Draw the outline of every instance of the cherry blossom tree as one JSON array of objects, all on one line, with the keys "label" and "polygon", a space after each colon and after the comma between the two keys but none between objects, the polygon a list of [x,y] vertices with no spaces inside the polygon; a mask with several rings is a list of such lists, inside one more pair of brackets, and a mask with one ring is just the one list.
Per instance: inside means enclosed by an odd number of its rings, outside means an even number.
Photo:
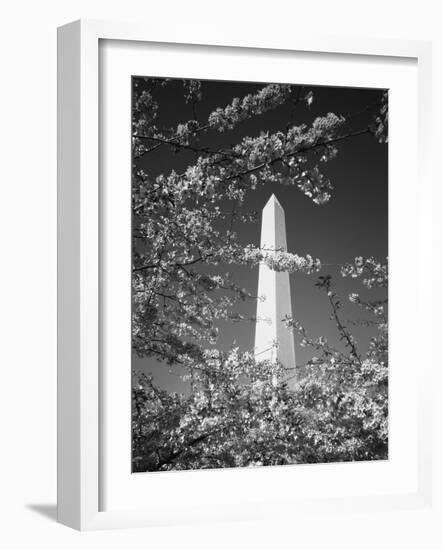
[{"label": "cherry blossom tree", "polygon": [[[331,317],[346,351],[336,349],[323,338],[311,339],[298,319],[285,319],[289,330],[296,330],[317,355],[296,372],[285,370],[282,365],[256,359],[252,350],[245,352],[233,347],[227,351],[217,349],[218,323],[242,317],[234,307],[246,300],[258,299],[234,280],[230,272],[230,265],[256,266],[265,262],[271,269],[315,277],[321,268],[321,260],[291,252],[266,250],[240,241],[235,229],[237,223],[251,223],[258,214],[243,210],[248,194],[269,183],[295,187],[320,207],[326,207],[334,187],[321,168],[338,155],[341,143],[369,133],[382,144],[387,141],[387,93],[381,93],[379,103],[371,106],[372,123],[361,128],[350,128],[350,116],[331,113],[315,118],[310,125],[290,123],[286,129],[243,138],[229,147],[215,147],[205,144],[205,137],[214,133],[229,133],[242,123],[290,101],[293,111],[302,108],[309,109],[315,98],[312,92],[301,86],[270,84],[211,112],[207,119],[199,120],[196,113],[204,89],[200,81],[183,81],[183,98],[194,114],[193,118],[166,128],[158,124],[158,90],[169,85],[168,79],[136,78],[133,87],[133,277],[133,351],[141,357],[154,357],[165,365],[179,367],[184,381],[189,382],[189,393],[170,393],[157,386],[152,376],[136,374],[133,391],[133,471],[205,468],[374,459],[387,457],[387,300],[365,300],[355,293],[349,296],[351,302],[373,316],[374,337],[364,357],[340,313],[341,304],[329,276],[319,277],[317,284],[331,307]],[[342,276],[360,279],[366,288],[387,288],[387,266],[372,259],[356,258],[353,263],[342,267]],[[183,152],[192,153],[194,161],[180,171],[172,169],[153,177],[144,170],[142,159],[161,148],[175,158]]]}]

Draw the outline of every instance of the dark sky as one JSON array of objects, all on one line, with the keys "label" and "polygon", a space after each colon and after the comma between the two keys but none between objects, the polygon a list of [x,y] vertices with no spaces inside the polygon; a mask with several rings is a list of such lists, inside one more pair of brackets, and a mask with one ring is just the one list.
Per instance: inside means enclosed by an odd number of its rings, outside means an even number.
[{"label": "dark sky", "polygon": [[[321,166],[324,174],[329,177],[335,189],[330,200],[326,205],[316,205],[297,188],[269,184],[247,193],[244,209],[261,211],[271,194],[275,194],[285,210],[288,251],[302,255],[309,254],[320,259],[324,266],[320,274],[309,276],[298,274],[291,275],[292,313],[314,337],[325,336],[335,345],[339,346],[336,329],[329,319],[330,313],[325,295],[314,286],[318,275],[332,274],[337,290],[344,297],[343,320],[366,318],[360,308],[347,302],[346,295],[355,291],[367,297],[358,281],[341,278],[336,265],[351,261],[356,256],[374,256],[382,261],[388,254],[388,146],[379,144],[370,134],[348,139],[340,144],[338,157]],[[314,86],[305,85],[303,92],[314,91],[314,101],[309,109],[304,105],[299,105],[293,115],[292,124],[311,123],[315,117],[331,112],[338,114],[361,113],[351,119],[345,130],[365,128],[370,120],[369,112],[360,112],[381,99],[381,90]],[[291,104],[287,102],[278,108],[239,124],[236,130],[224,133],[208,132],[201,141],[212,148],[236,143],[244,136],[257,136],[262,131],[285,130],[291,115]],[[202,86],[203,98],[197,107],[198,120],[203,123],[214,109],[229,104],[233,98],[255,92],[266,84],[213,81],[205,81]],[[177,80],[158,90],[155,96],[159,103],[158,126],[171,127],[193,118],[192,107],[183,101],[183,81]],[[144,158],[139,164],[151,177],[174,169],[179,172],[194,161],[195,155],[186,151],[173,156],[166,148],[160,148]],[[226,350],[234,341],[243,349],[252,349],[254,344],[254,323],[222,323],[218,346]],[[133,366],[136,370],[153,371],[159,383],[168,389],[179,391],[184,388],[177,375],[168,373],[168,368],[153,359],[133,358]],[[255,294],[258,282],[258,268],[235,267],[230,269],[238,282]],[[260,245],[260,222],[238,225],[236,229],[240,240],[245,244]],[[361,349],[365,351],[372,332],[367,327],[357,326],[351,328],[359,341]],[[295,334],[296,356],[297,363],[303,363],[314,355],[311,350],[300,347]],[[242,303],[242,312],[254,315],[256,303]]]}]

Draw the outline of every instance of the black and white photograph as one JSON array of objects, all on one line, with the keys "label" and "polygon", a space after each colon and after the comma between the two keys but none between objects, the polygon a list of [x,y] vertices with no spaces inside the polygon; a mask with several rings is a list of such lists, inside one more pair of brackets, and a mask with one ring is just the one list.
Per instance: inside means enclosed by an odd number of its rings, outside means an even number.
[{"label": "black and white photograph", "polygon": [[440,151],[443,146],[443,43],[439,2],[403,3],[374,0],[362,8],[350,0],[256,4],[253,0],[142,2],[20,0],[5,5],[3,30],[2,155],[2,295],[3,516],[0,546],[6,549],[119,550],[124,547],[169,550],[300,550],[442,550],[443,475],[443,410],[440,342],[443,332],[443,229]]},{"label": "black and white photograph", "polygon": [[132,261],[132,473],[388,460],[388,90],[278,83],[195,80],[140,75],[132,77],[132,136]]}]

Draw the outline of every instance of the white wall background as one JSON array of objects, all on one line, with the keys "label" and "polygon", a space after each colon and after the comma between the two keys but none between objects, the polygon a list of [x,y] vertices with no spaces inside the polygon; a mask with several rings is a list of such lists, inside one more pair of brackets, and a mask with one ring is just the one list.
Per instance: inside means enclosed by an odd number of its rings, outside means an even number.
[{"label": "white wall background", "polygon": [[[3,5],[1,33],[0,134],[1,138],[0,171],[0,222],[1,256],[0,279],[1,343],[0,347],[1,467],[0,500],[1,516],[0,545],[5,548],[94,548],[98,545],[109,548],[227,548],[322,548],[433,549],[442,547],[442,478],[436,467],[437,502],[434,511],[404,512],[366,517],[362,515],[295,518],[291,525],[273,522],[145,530],[134,530],[79,534],[55,523],[56,411],[56,27],[79,17],[145,21],[160,19],[170,21],[172,26],[186,25],[191,33],[196,26],[225,27],[227,35],[244,27],[252,28],[258,33],[296,33],[298,28],[311,28],[312,32],[434,40],[434,76],[435,152],[438,159],[442,141],[437,128],[442,125],[443,57],[442,17],[438,1],[336,0],[289,1],[227,0],[217,2],[195,0],[159,2],[144,0],[66,0],[62,2],[17,0]],[[442,223],[436,219],[435,265],[433,277],[437,283],[441,277]],[[435,387],[441,387],[443,364],[437,349],[435,353],[436,376]],[[434,425],[439,445],[436,463],[443,464],[441,441],[442,425],[440,421]],[[436,187],[435,214],[439,218],[443,192]],[[436,417],[441,420],[442,406],[436,402]],[[441,176],[435,162],[435,177],[441,188]],[[440,297],[436,312],[442,310]]]}]

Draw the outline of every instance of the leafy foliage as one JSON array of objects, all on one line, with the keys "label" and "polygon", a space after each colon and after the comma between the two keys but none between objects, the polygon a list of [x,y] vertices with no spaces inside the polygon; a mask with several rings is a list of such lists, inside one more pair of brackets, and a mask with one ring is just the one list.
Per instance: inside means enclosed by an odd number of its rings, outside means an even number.
[{"label": "leafy foliage", "polygon": [[[234,229],[235,223],[249,223],[257,214],[241,210],[248,193],[269,182],[295,187],[319,205],[327,204],[334,187],[320,167],[337,156],[339,142],[370,132],[381,142],[388,104],[383,99],[374,111],[374,125],[350,132],[345,117],[331,113],[314,119],[311,125],[291,125],[285,130],[244,138],[229,147],[210,148],[201,142],[209,132],[227,133],[245,121],[290,102],[309,109],[315,97],[298,86],[271,84],[215,110],[202,122],[196,113],[204,89],[199,81],[183,81],[183,100],[192,107],[193,118],[169,128],[159,128],[156,90],[168,86],[168,79],[134,79],[133,96],[133,350],[141,357],[154,357],[168,365],[179,365],[191,391],[187,393],[169,393],[156,386],[152,377],[136,374],[133,391],[133,469],[137,471],[244,466],[385,458],[387,453],[387,342],[386,301],[365,301],[353,293],[350,300],[375,316],[378,336],[374,338],[366,355],[362,357],[352,336],[339,315],[340,303],[327,276],[319,279],[318,285],[325,293],[346,352],[333,349],[324,339],[311,340],[296,319],[286,319],[288,329],[300,332],[303,342],[321,354],[305,365],[294,386],[291,381],[296,373],[286,371],[281,365],[259,360],[252,353],[233,348],[226,352],[213,349],[218,337],[217,322],[239,318],[233,307],[240,301],[258,299],[232,279],[230,265],[258,266],[263,261],[273,270],[314,274],[321,268],[320,260],[280,250],[267,250],[241,243]],[[162,147],[174,155],[184,152],[194,155],[194,162],[179,173],[174,169],[151,178],[142,167],[142,158]],[[357,258],[353,264],[342,268],[342,276],[361,277],[367,288],[387,286],[387,268],[374,260]]]}]

